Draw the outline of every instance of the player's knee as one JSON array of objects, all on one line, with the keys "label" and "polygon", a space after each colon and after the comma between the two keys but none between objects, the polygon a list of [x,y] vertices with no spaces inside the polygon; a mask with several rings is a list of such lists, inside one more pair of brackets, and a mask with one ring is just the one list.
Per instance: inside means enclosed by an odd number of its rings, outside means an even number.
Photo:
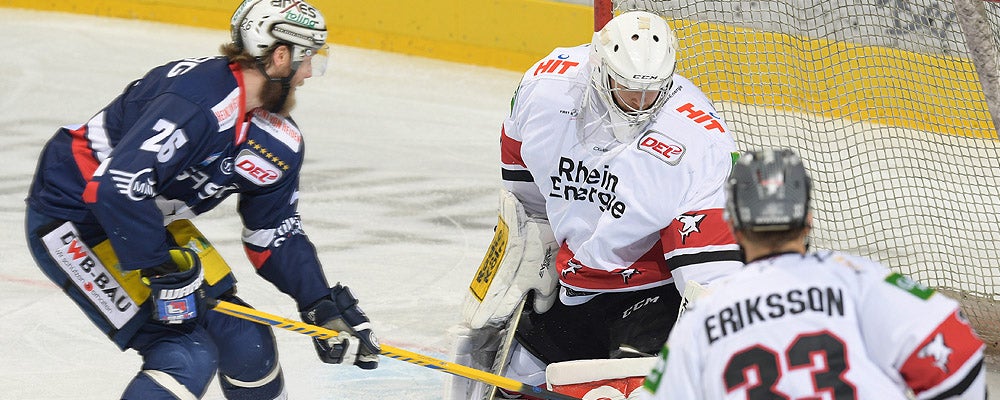
[{"label": "player's knee", "polygon": [[280,365],[278,361],[275,341],[269,327],[257,324],[242,324],[242,320],[236,322],[242,327],[233,330],[234,334],[227,342],[221,344],[219,373],[220,383],[226,398],[232,400],[265,400],[282,399],[286,397]]},{"label": "player's knee", "polygon": [[158,352],[151,356],[147,356],[142,369],[127,387],[122,399],[141,399],[146,400],[188,398],[198,398],[205,393],[206,389],[212,378],[217,367],[217,358],[213,348],[209,350],[199,345],[195,348],[172,346],[170,350]]},{"label": "player's knee", "polygon": [[284,388],[282,375],[280,365],[276,364],[272,364],[272,369],[258,379],[249,380],[245,378],[241,379],[229,376],[221,372],[219,373],[220,383],[226,399],[233,400],[281,400],[287,398],[287,394]]},{"label": "player's knee", "polygon": [[[126,390],[127,398],[146,399],[166,398],[182,398],[199,397],[203,394],[218,368],[218,351],[214,343],[200,330],[195,330],[186,334],[160,338],[151,342],[149,346],[143,346],[140,352],[143,357],[142,369],[136,376]],[[162,394],[171,394],[171,397]]]}]

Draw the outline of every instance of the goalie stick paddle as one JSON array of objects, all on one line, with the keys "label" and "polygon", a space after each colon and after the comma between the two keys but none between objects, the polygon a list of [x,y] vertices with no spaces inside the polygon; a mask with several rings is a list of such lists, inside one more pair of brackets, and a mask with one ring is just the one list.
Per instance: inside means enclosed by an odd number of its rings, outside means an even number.
[{"label": "goalie stick paddle", "polygon": [[[547,400],[581,400],[574,397],[550,391],[538,386],[533,386],[505,377],[458,364],[437,359],[417,353],[387,345],[381,344],[381,355],[481,382],[508,390]],[[288,319],[251,308],[224,301],[209,299],[208,302],[214,311],[250,321],[283,329],[321,339],[329,339],[337,336],[338,332],[333,330],[299,321]]]}]

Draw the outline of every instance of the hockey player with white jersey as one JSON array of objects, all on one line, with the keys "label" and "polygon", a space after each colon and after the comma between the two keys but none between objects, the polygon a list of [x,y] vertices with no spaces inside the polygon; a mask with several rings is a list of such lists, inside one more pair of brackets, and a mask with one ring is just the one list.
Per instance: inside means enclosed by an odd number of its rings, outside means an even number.
[{"label": "hockey player with white jersey", "polygon": [[226,399],[258,400],[287,398],[271,327],[210,311],[208,299],[218,299],[245,305],[236,294],[236,282],[228,265],[189,219],[215,208],[233,193],[239,195],[238,212],[243,224],[242,241],[257,274],[294,299],[305,321],[343,332],[340,338],[313,341],[322,362],[352,364],[364,369],[377,368],[380,349],[367,318],[346,286],[329,284],[314,247],[305,233],[297,210],[299,174],[305,156],[302,134],[289,116],[296,88],[325,68],[326,28],[322,13],[304,1],[245,0],[231,17],[232,42],[221,46],[222,56],[182,59],[155,68],[127,86],[121,94],[84,124],[61,127],[43,148],[27,201],[26,231],[29,247],[41,270],[68,295],[105,336],[123,350],[134,349],[143,359],[142,367],[121,394],[121,399],[200,399],[216,374]]},{"label": "hockey player with white jersey", "polygon": [[807,252],[806,239],[812,224],[810,201],[811,182],[800,159],[790,149],[749,152],[740,158],[728,183],[727,217],[735,236],[745,252],[748,264],[744,270],[714,284],[706,294],[688,306],[640,391],[642,399],[985,399],[984,345],[962,313],[957,302],[870,259],[833,251]]},{"label": "hockey player with white jersey", "polygon": [[[724,182],[730,171],[736,149],[732,133],[707,97],[690,81],[675,73],[678,40],[664,19],[645,11],[622,13],[593,35],[592,44],[557,49],[526,71],[515,94],[509,117],[503,122],[500,143],[503,191],[496,237],[471,286],[465,313],[466,321],[456,346],[456,361],[479,368],[492,369],[530,385],[566,386],[643,377],[674,323],[687,281],[707,284],[742,267],[739,250],[723,220]],[[451,388],[452,398],[482,398],[479,388],[457,380]],[[506,341],[495,337],[516,330],[507,363]],[[625,395],[636,387],[633,379],[617,389]],[[583,398],[589,388],[563,389]],[[638,370],[637,376],[617,376],[623,370]],[[572,371],[605,371],[597,376]],[[523,316],[516,311],[526,297]],[[554,375],[545,371],[568,366]]]}]

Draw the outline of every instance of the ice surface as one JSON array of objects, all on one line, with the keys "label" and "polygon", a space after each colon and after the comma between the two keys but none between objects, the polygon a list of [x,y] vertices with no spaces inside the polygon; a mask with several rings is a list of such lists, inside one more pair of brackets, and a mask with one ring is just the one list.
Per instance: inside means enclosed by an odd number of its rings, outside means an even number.
[{"label": "ice surface", "polygon": [[[444,360],[452,343],[447,331],[460,319],[460,304],[470,278],[492,236],[498,187],[498,132],[520,73],[334,45],[326,76],[309,80],[299,91],[299,106],[293,114],[304,132],[308,155],[302,177],[300,208],[307,233],[316,244],[329,279],[351,286],[384,343]],[[134,21],[0,8],[0,34],[4,59],[0,64],[0,124],[3,128],[0,158],[9,171],[0,182],[0,246],[0,336],[4,344],[0,376],[0,399],[91,400],[116,398],[139,368],[140,358],[133,352],[119,352],[37,268],[25,248],[23,232],[23,202],[39,150],[59,125],[82,123],[151,67],[176,59],[217,54],[218,45],[229,39],[227,32]],[[446,373],[386,358],[375,372],[319,363],[308,337],[276,329],[282,366],[291,399],[440,399]],[[240,247],[240,223],[233,199],[194,221],[235,269],[241,296],[260,310],[298,320],[293,302],[254,274]],[[204,399],[223,399],[215,384]]]}]

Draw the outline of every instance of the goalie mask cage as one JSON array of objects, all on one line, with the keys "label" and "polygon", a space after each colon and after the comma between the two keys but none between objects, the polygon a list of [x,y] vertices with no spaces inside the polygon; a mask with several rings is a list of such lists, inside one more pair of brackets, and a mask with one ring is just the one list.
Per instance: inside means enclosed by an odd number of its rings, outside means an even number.
[{"label": "goalie mask cage", "polygon": [[595,30],[622,10],[643,9],[666,17],[680,40],[678,72],[696,82],[716,104],[736,138],[740,151],[770,147],[791,147],[801,155],[814,180],[814,229],[810,239],[813,248],[836,249],[870,257],[962,301],[963,309],[995,357],[1000,339],[1000,160],[995,116],[998,91],[997,51],[1000,26],[1000,3],[971,0],[758,0],[750,2],[721,0],[618,1],[594,0]]}]

